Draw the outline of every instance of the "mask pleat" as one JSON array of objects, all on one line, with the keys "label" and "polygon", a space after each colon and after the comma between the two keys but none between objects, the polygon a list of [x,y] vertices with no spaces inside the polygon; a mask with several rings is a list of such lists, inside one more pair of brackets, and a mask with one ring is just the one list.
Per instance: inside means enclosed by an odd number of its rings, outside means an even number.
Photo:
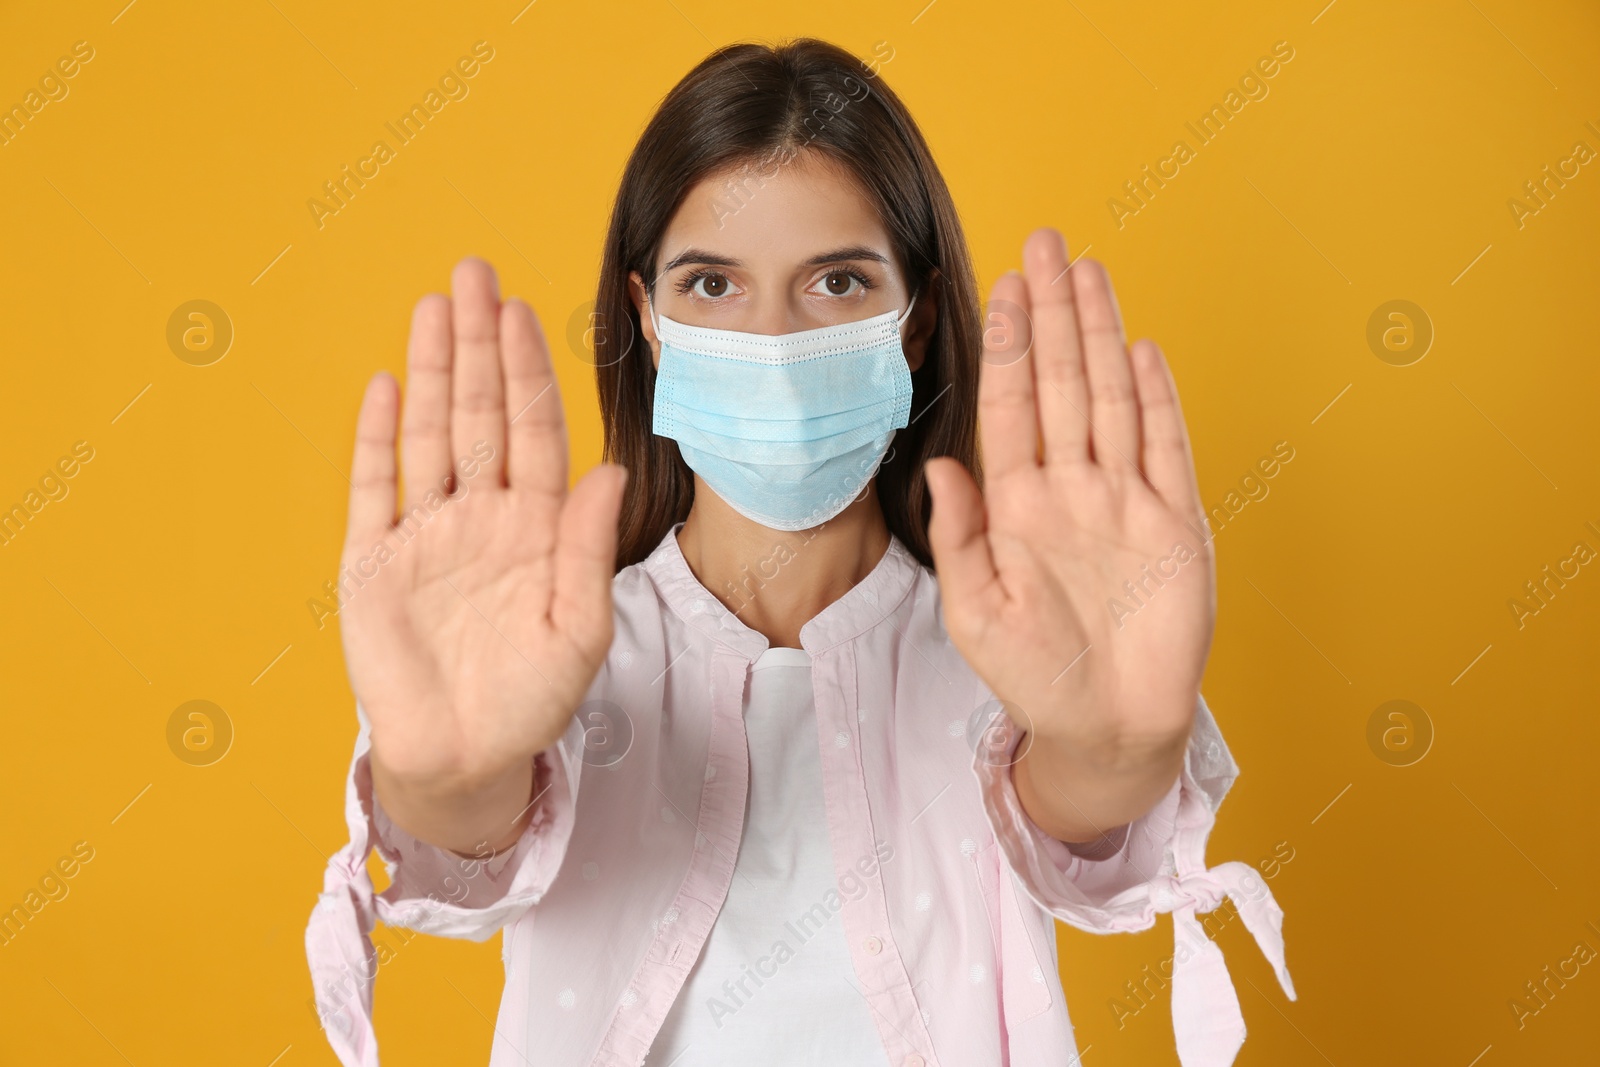
[{"label": "mask pleat", "polygon": [[897,330],[886,330],[882,340],[862,348],[863,323],[848,323],[786,336],[800,339],[792,348],[784,339],[706,329],[694,329],[695,349],[711,348],[720,354],[676,347],[671,332],[665,336],[655,390],[653,432],[678,440],[685,462],[721,497],[747,518],[777,529],[798,530],[829,520],[852,501],[875,473],[896,431],[909,425],[912,384]]}]

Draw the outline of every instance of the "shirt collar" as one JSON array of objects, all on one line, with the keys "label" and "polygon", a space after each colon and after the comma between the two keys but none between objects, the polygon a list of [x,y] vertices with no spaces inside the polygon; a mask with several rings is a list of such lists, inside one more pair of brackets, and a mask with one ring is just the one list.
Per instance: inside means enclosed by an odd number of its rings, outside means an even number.
[{"label": "shirt collar", "polygon": [[[803,625],[800,632],[801,647],[815,656],[872,628],[894,611],[912,587],[923,566],[891,531],[889,547],[865,578]],[[771,644],[765,635],[748,626],[701,583],[687,563],[676,536],[683,522],[673,524],[643,564],[666,604],[692,628],[753,662]]]}]

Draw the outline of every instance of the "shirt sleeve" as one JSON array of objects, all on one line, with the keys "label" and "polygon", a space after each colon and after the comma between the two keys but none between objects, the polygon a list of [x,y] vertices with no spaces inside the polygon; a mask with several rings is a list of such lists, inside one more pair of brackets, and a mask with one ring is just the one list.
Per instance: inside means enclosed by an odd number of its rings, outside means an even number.
[{"label": "shirt sleeve", "polygon": [[[575,719],[560,742],[536,757],[533,817],[514,846],[486,861],[468,858],[418,840],[393,823],[376,801],[370,771],[370,722],[358,702],[359,731],[346,784],[345,812],[351,840],[331,858],[324,872],[324,886],[306,928],[306,948],[319,1016],[333,1050],[345,1067],[378,1067],[377,1043],[372,1021],[373,983],[380,963],[370,937],[376,921],[439,936],[483,941],[536,905],[555,879],[572,833],[582,751],[582,724]],[[367,857],[375,846],[392,881],[382,893],[375,893],[367,868]]]},{"label": "shirt sleeve", "polygon": [[1195,914],[1216,910],[1227,896],[1266,956],[1289,1000],[1296,997],[1284,958],[1283,915],[1264,879],[1249,865],[1235,860],[1207,868],[1204,851],[1217,810],[1240,772],[1203,697],[1198,697],[1196,716],[1178,781],[1150,811],[1129,825],[1122,848],[1103,860],[1076,857],[1065,844],[1044,833],[1024,811],[1010,777],[1022,732],[1012,729],[1004,746],[977,750],[972,763],[987,818],[1010,868],[1030,897],[1054,918],[1094,934],[1150,929],[1158,912],[1173,913],[1175,952],[1163,967],[1163,977],[1172,977],[1174,1031],[1183,1067],[1230,1067],[1246,1033],[1236,994],[1219,948],[1204,932]]}]

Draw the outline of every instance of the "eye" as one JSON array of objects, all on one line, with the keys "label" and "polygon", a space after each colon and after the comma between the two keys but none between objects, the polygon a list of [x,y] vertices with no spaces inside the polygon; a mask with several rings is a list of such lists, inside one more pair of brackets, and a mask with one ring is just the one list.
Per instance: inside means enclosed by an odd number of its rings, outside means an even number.
[{"label": "eye", "polygon": [[862,272],[854,268],[839,268],[828,272],[819,282],[825,294],[838,297],[849,296],[875,287],[874,283]]},{"label": "eye", "polygon": [[674,288],[677,292],[714,300],[724,296],[732,289],[732,283],[725,275],[713,270],[702,269],[691,272],[675,284]]}]

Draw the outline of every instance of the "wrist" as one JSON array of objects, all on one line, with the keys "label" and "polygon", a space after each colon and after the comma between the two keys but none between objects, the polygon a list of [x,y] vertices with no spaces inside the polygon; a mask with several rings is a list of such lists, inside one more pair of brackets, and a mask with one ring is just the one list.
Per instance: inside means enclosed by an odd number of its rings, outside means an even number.
[{"label": "wrist", "polygon": [[1082,841],[1063,840],[1063,843],[1072,854],[1080,858],[1093,861],[1102,861],[1110,858],[1120,852],[1126,843],[1131,830],[1131,823],[1123,823],[1090,840]]},{"label": "wrist", "polygon": [[536,758],[530,758],[489,779],[468,785],[409,782],[390,773],[376,760],[371,764],[374,798],[395,825],[418,840],[469,858],[484,859],[515,844],[531,817],[534,797]]},{"label": "wrist", "polygon": [[1024,737],[1026,755],[1011,766],[1012,782],[1024,811],[1041,831],[1089,859],[1116,853],[1126,839],[1126,831],[1117,832],[1145,815],[1168,792],[1182,770],[1187,744],[1151,751],[1132,759],[1122,755],[1084,754],[1070,744]]}]

